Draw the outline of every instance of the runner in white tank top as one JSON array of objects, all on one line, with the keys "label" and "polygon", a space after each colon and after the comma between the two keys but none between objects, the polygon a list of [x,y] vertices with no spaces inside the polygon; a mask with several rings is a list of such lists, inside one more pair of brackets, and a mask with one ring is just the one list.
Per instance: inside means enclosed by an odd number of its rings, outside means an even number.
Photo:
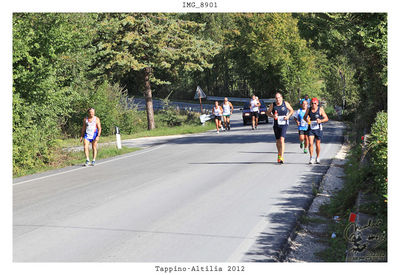
[{"label": "runner in white tank top", "polygon": [[232,114],[234,109],[232,104],[227,100],[229,99],[225,97],[224,99],[223,108],[223,117],[225,129],[229,131],[230,129],[230,117]]},{"label": "runner in white tank top", "polygon": [[257,128],[258,124],[259,112],[259,106],[261,106],[261,105],[258,98],[254,95],[252,95],[252,98],[250,102],[250,111],[252,119],[252,130],[258,129]]},{"label": "runner in white tank top", "polygon": [[95,165],[95,161],[97,154],[97,144],[102,131],[101,126],[100,119],[93,114],[95,114],[95,110],[91,107],[88,111],[88,117],[86,117],[83,121],[83,126],[82,128],[80,141],[81,143],[83,139],[84,146],[84,150],[86,158],[85,166],[88,166],[90,162],[89,155],[89,143],[92,143],[93,156],[92,165],[93,166]]},{"label": "runner in white tank top", "polygon": [[213,111],[217,132],[218,133],[219,133],[219,129],[222,127],[221,118],[223,111],[223,109],[219,105],[218,101],[215,101],[215,106],[213,107]]}]

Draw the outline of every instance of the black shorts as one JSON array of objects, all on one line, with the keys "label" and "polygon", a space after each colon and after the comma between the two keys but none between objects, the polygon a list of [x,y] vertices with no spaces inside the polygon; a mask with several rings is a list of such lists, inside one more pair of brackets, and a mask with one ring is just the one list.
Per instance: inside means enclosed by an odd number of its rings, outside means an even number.
[{"label": "black shorts", "polygon": [[299,135],[308,135],[308,130],[300,130],[298,131]]},{"label": "black shorts", "polygon": [[276,139],[280,139],[281,137],[285,138],[286,137],[286,133],[288,126],[289,125],[286,125],[282,126],[273,126],[273,128],[275,136]]},{"label": "black shorts", "polygon": [[315,136],[316,139],[321,140],[323,136],[323,131],[319,129],[313,130],[310,129],[308,132],[308,136]]},{"label": "black shorts", "polygon": [[251,112],[251,116],[253,117],[253,116],[257,118],[259,118],[259,112]]},{"label": "black shorts", "polygon": [[215,116],[215,119],[220,120],[221,120],[221,116]]}]

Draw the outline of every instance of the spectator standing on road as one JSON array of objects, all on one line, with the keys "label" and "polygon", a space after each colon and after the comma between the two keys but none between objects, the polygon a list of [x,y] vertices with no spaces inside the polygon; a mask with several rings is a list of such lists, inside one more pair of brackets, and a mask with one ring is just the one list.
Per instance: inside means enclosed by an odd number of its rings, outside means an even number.
[{"label": "spectator standing on road", "polygon": [[305,116],[310,124],[310,128],[308,132],[309,138],[309,145],[310,159],[309,164],[314,164],[313,157],[313,144],[315,138],[316,148],[316,158],[315,163],[320,164],[320,159],[319,159],[321,148],[321,141],[323,134],[322,128],[322,124],[329,120],[323,108],[319,106],[319,102],[317,98],[313,98],[311,101],[311,108],[307,109]]},{"label": "spectator standing on road", "polygon": [[100,119],[95,116],[95,109],[91,107],[88,111],[88,116],[83,119],[83,126],[81,132],[81,136],[80,141],[81,143],[83,139],[84,151],[86,158],[85,166],[89,166],[90,161],[89,156],[89,143],[93,143],[92,144],[93,157],[91,165],[93,166],[95,165],[95,161],[97,154],[97,145],[102,131],[101,126]]},{"label": "spectator standing on road", "polygon": [[215,106],[213,107],[213,111],[215,123],[216,125],[217,133],[219,133],[219,130],[222,126],[221,121],[223,110],[221,106],[220,107],[218,101],[215,101]]},{"label": "spectator standing on road", "polygon": [[281,93],[275,93],[275,102],[269,106],[267,113],[268,116],[274,118],[274,123],[273,128],[276,140],[276,145],[278,153],[278,163],[283,164],[284,159],[285,143],[286,132],[289,124],[289,119],[293,113],[293,109],[289,103],[284,101]]},{"label": "spectator standing on road", "polygon": [[225,97],[224,99],[223,108],[223,120],[225,128],[225,129],[229,131],[230,129],[230,116],[232,115],[233,111],[233,107],[232,103],[227,100],[229,99]]},{"label": "spectator standing on road", "polygon": [[297,124],[298,128],[300,145],[300,148],[303,149],[305,154],[309,152],[307,150],[309,142],[308,133],[308,128],[309,126],[307,121],[306,121],[304,116],[308,108],[308,105],[306,99],[302,99],[300,103],[301,103],[301,108],[300,108],[296,111],[294,115],[294,119]]},{"label": "spectator standing on road", "polygon": [[252,97],[250,101],[250,111],[252,119],[252,130],[258,129],[257,128],[258,124],[259,112],[259,108],[261,105],[258,99],[259,98],[254,95],[252,95]]}]

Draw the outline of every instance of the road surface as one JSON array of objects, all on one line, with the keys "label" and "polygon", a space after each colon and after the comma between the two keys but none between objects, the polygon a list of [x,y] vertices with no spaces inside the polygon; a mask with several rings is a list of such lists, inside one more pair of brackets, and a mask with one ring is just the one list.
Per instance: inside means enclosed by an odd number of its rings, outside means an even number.
[{"label": "road surface", "polygon": [[274,138],[271,124],[261,124],[258,131],[250,131],[251,126],[242,126],[240,114],[233,114],[232,131],[218,134],[214,131],[172,139],[157,143],[139,151],[107,160],[99,160],[95,167],[76,166],[42,174],[14,179],[13,192],[13,258],[15,262],[255,262],[276,261],[278,253],[285,242],[297,218],[310,203],[313,185],[319,182],[342,143],[343,124],[331,120],[324,127],[324,137],[320,165],[308,165],[309,157],[300,150],[295,126],[293,122],[288,131],[284,166],[278,164]]}]

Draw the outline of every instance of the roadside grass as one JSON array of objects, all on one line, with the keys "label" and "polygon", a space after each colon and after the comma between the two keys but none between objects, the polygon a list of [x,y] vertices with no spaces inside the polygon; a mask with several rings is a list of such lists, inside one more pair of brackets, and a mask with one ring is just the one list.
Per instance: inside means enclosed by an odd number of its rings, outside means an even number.
[{"label": "roadside grass", "polygon": [[[344,236],[345,228],[347,224],[347,221],[341,221],[337,223],[335,222],[330,222],[328,226],[328,232],[327,230],[328,236],[326,242],[328,246],[327,248],[321,251],[315,253],[315,256],[325,262],[345,262],[346,260],[347,241]],[[332,233],[335,233],[336,237],[332,238]]]},{"label": "roadside grass", "polygon": [[[19,173],[13,175],[14,178],[47,171],[75,165],[82,165],[86,159],[83,152],[68,152],[62,151],[62,148],[58,148],[53,152],[54,156],[52,161],[48,165],[44,165],[33,169],[22,170],[24,169],[19,170]],[[140,150],[140,148],[129,148],[124,146],[120,149],[117,149],[116,146],[102,146],[98,151],[96,159],[97,160],[108,158]],[[90,157],[92,157],[92,152],[90,149]]]},{"label": "roadside grass", "polygon": [[[145,137],[166,136],[186,134],[192,134],[205,132],[211,130],[215,128],[215,126],[211,121],[207,121],[204,126],[201,125],[185,124],[181,126],[170,127],[166,126],[162,126],[152,130],[151,131],[145,130],[140,131],[133,134],[124,134],[121,132],[121,140],[140,138]],[[61,140],[61,139],[57,140],[57,145],[63,148],[68,147],[82,146],[82,143],[79,142],[79,138],[70,138]],[[99,143],[103,143],[114,142],[116,139],[115,135],[110,135],[108,136],[101,136]]]},{"label": "roadside grass", "polygon": [[[59,139],[55,140],[55,144],[50,162],[42,165],[27,169],[21,168],[13,170],[13,177],[19,177],[46,171],[84,163],[85,159],[83,151],[77,152],[67,152],[63,149],[70,147],[78,147],[83,145],[78,138],[69,138],[65,139]],[[121,138],[122,140],[146,137],[165,136],[187,134],[192,134],[204,132],[214,129],[215,125],[212,121],[207,121],[204,126],[199,123],[195,123],[191,122],[187,123],[183,123],[179,126],[168,126],[162,123],[158,123],[159,127],[150,131],[144,129],[132,134],[124,134],[121,129]],[[113,145],[104,145],[99,148],[96,160],[107,158],[139,150],[139,148],[128,148],[123,146],[121,150],[119,150]],[[111,135],[107,136],[101,136],[99,144],[114,142],[116,139],[115,135]],[[177,118],[182,120],[187,119],[187,116],[182,116],[178,115]]]}]

